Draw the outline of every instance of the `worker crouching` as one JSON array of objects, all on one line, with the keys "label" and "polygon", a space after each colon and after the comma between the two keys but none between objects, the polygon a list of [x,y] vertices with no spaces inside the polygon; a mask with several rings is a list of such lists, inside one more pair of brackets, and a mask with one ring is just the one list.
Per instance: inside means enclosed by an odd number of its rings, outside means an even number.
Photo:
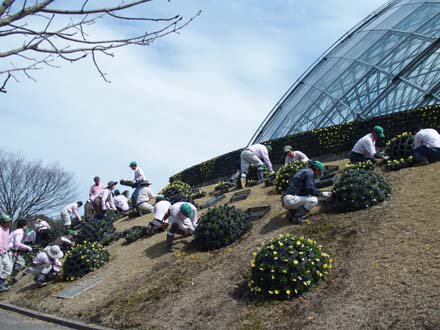
[{"label": "worker crouching", "polygon": [[194,234],[195,229],[197,226],[197,209],[193,204],[184,202],[180,202],[173,204],[170,210],[170,214],[169,221],[171,226],[167,233],[167,248],[168,252],[173,252],[173,245],[174,235],[177,234],[183,235],[185,236]]},{"label": "worker crouching", "polygon": [[29,272],[33,275],[38,287],[44,287],[48,282],[57,278],[61,270],[62,264],[60,260],[64,255],[59,246],[57,245],[53,245],[47,247],[37,255],[33,261],[32,267]]},{"label": "worker crouching", "polygon": [[316,188],[313,180],[322,174],[324,167],[323,163],[316,161],[309,161],[309,168],[299,170],[290,180],[287,188],[282,198],[282,204],[284,208],[288,210],[287,217],[290,223],[304,223],[306,220],[306,216],[310,211],[314,207],[318,204],[318,197],[324,196],[329,198],[331,193],[327,192],[323,193]]}]

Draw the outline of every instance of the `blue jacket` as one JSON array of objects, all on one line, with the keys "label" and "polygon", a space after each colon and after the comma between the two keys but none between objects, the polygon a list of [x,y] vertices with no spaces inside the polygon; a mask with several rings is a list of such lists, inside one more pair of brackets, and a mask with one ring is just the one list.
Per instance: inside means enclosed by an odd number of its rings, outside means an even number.
[{"label": "blue jacket", "polygon": [[314,184],[314,177],[313,170],[309,168],[305,169],[301,169],[289,180],[288,186],[283,194],[283,196],[287,195],[306,196],[310,195],[315,196],[322,196],[322,192],[317,189]]}]

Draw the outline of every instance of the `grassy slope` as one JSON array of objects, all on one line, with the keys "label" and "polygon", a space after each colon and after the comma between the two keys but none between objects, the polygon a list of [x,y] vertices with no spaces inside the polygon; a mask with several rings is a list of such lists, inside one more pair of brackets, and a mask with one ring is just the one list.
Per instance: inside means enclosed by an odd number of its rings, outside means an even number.
[{"label": "grassy slope", "polygon": [[[113,256],[110,263],[86,277],[98,276],[104,280],[92,289],[70,300],[60,301],[53,294],[73,284],[59,283],[34,291],[31,278],[24,278],[3,298],[10,302],[58,314],[115,327],[153,329],[255,329],[299,327],[309,329],[440,329],[440,247],[438,218],[440,163],[429,166],[402,170],[387,175],[394,188],[393,196],[389,201],[365,211],[343,214],[324,214],[317,212],[311,216],[311,224],[300,226],[289,225],[280,206],[280,197],[273,192],[273,188],[254,187],[249,199],[235,204],[243,208],[267,204],[272,206],[271,212],[255,224],[250,233],[240,242],[216,252],[200,253],[187,248],[190,238],[176,240],[177,253],[165,254],[165,233],[125,246],[119,241],[108,247]],[[247,297],[246,285],[252,253],[263,240],[288,232],[316,239],[335,260],[333,276],[317,290],[291,302],[251,303]],[[120,221],[116,226],[121,230],[133,225],[146,223],[149,217],[134,220]],[[231,192],[224,201],[230,200]]]}]

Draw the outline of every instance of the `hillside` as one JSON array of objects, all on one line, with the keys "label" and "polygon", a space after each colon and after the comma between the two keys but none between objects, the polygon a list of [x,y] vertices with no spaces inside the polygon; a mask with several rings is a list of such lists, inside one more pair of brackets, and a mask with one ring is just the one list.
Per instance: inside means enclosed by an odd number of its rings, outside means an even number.
[{"label": "hillside", "polygon": [[[307,225],[289,225],[280,204],[280,196],[274,193],[274,187],[254,186],[248,199],[234,204],[241,209],[266,204],[273,207],[268,215],[255,223],[250,233],[241,241],[216,252],[195,252],[189,244],[192,238],[176,239],[176,253],[166,254],[164,233],[124,246],[121,240],[110,245],[108,249],[112,255],[111,262],[84,278],[99,276],[103,281],[88,291],[70,300],[58,300],[54,294],[75,283],[56,283],[38,290],[33,289],[32,280],[28,275],[1,298],[8,302],[72,318],[119,328],[162,329],[289,329],[293,328],[312,329],[440,329],[440,252],[438,203],[440,163],[423,167],[411,168],[385,174],[394,188],[392,197],[386,202],[364,211],[342,214],[328,214],[315,211]],[[251,302],[247,295],[247,283],[252,253],[261,242],[279,234],[288,232],[317,240],[334,259],[334,270],[330,279],[317,290],[291,302]],[[115,224],[119,231],[134,225],[146,224],[150,220],[149,216],[132,220],[124,219]],[[225,202],[230,200],[232,193],[228,193]],[[211,185],[206,191],[214,190]]]}]

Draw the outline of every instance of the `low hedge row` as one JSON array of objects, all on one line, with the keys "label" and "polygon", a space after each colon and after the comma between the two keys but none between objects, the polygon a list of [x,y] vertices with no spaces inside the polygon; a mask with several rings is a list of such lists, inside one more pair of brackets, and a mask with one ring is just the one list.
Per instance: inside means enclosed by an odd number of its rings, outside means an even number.
[{"label": "low hedge row", "polygon": [[[432,105],[376,117],[358,122],[351,122],[278,138],[265,142],[265,144],[272,144],[273,150],[270,155],[271,159],[274,164],[280,164],[284,163],[285,155],[282,148],[286,145],[291,145],[302,151],[310,157],[316,158],[331,153],[338,153],[350,151],[357,139],[368,133],[374,125],[380,125],[384,128],[387,139],[397,135],[405,130],[410,130],[416,123],[421,122],[428,126],[436,129],[440,129],[440,104],[438,105]],[[170,182],[179,180],[194,186],[199,186],[211,181],[232,175],[240,166],[240,155],[242,148],[193,166],[171,177]]]}]

